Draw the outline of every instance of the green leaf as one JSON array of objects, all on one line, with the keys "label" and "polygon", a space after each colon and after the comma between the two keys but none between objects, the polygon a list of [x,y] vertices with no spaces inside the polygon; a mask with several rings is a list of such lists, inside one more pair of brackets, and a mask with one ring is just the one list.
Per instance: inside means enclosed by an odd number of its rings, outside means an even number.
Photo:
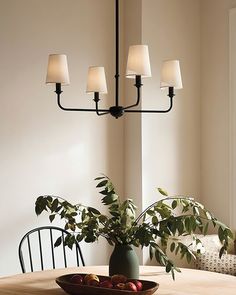
[{"label": "green leaf", "polygon": [[191,232],[190,225],[190,218],[186,217],[185,220],[185,226],[186,230],[188,233]]},{"label": "green leaf", "polygon": [[104,176],[100,176],[102,177],[96,177],[94,180],[98,181],[97,180],[105,179],[107,177]]},{"label": "green leaf", "polygon": [[152,223],[154,226],[158,225],[158,220],[157,216],[153,216],[152,219]]},{"label": "green leaf", "polygon": [[78,234],[76,238],[77,241],[80,242],[83,240],[84,236],[85,235],[79,234]]},{"label": "green leaf", "polygon": [[60,236],[56,241],[54,244],[54,247],[57,247],[61,245],[62,241],[62,237]]},{"label": "green leaf", "polygon": [[49,217],[50,222],[52,222],[55,218],[56,215],[55,214],[51,214]]},{"label": "green leaf", "polygon": [[234,237],[233,232],[229,229],[228,228],[224,230],[226,231],[228,236],[229,236],[230,239],[234,239]]},{"label": "green leaf", "polygon": [[175,242],[172,242],[170,247],[170,251],[173,252],[175,249]]},{"label": "green leaf", "polygon": [[146,213],[151,216],[155,216],[155,212],[152,210],[148,210]]},{"label": "green leaf", "polygon": [[55,212],[58,206],[59,201],[58,201],[57,197],[55,200],[54,198],[51,208],[51,212]]},{"label": "green leaf", "polygon": [[164,196],[168,196],[168,193],[164,190],[162,188],[158,188],[159,193],[163,195]]},{"label": "green leaf", "polygon": [[220,249],[219,256],[221,258],[225,251],[225,248],[223,247]]},{"label": "green leaf", "polygon": [[53,200],[51,196],[47,196],[46,198],[49,203],[51,203]]},{"label": "green leaf", "polygon": [[169,262],[166,266],[166,272],[169,273],[171,271],[172,267],[172,266]]},{"label": "green leaf", "polygon": [[180,247],[179,245],[178,245],[175,250],[175,255],[177,255],[179,251]]},{"label": "green leaf", "polygon": [[208,220],[211,220],[212,218],[211,214],[207,211],[205,211],[205,214]]},{"label": "green leaf", "polygon": [[102,203],[106,205],[110,205],[111,204],[117,200],[118,196],[114,194],[110,194],[102,198]]},{"label": "green leaf", "polygon": [[194,215],[198,215],[199,217],[200,213],[198,207],[194,206],[193,209],[193,211]]},{"label": "green leaf", "polygon": [[172,203],[172,209],[175,209],[176,208],[178,203],[177,204],[177,200],[174,200]]},{"label": "green leaf", "polygon": [[88,209],[87,207],[88,211],[96,215],[100,215],[101,214],[100,211],[99,211],[96,209],[92,207],[88,207]]},{"label": "green leaf", "polygon": [[218,230],[218,235],[221,242],[225,239],[224,229],[223,231],[222,227],[219,227]]},{"label": "green leaf", "polygon": [[108,193],[108,190],[106,189],[101,191],[98,193],[105,195],[109,194]]},{"label": "green leaf", "polygon": [[100,182],[99,182],[96,187],[99,188],[97,187],[102,187],[106,186],[106,185],[108,182],[108,180],[104,180]]},{"label": "green leaf", "polygon": [[175,282],[175,273],[172,267],[171,272],[172,278]]},{"label": "green leaf", "polygon": [[206,235],[208,231],[209,223],[205,223],[207,224],[204,226],[204,229],[203,234]]},{"label": "green leaf", "polygon": [[184,224],[182,220],[180,219],[177,223],[177,228],[179,235],[182,235],[184,231]]},{"label": "green leaf", "polygon": [[149,248],[149,254],[150,260],[152,260],[154,255],[154,250],[150,245]]},{"label": "green leaf", "polygon": [[192,256],[191,255],[188,251],[186,254],[187,262],[190,263],[191,261]]},{"label": "green leaf", "polygon": [[39,215],[45,210],[47,211],[47,201],[46,197],[42,196],[41,196],[39,197],[38,197],[35,203],[35,212],[38,216]]}]

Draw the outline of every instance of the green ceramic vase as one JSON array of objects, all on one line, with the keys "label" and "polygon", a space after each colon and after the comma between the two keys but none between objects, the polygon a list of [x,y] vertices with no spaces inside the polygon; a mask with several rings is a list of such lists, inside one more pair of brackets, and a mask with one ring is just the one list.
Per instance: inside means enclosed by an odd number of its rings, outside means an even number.
[{"label": "green ceramic vase", "polygon": [[135,251],[131,245],[116,245],[111,255],[109,263],[109,275],[111,276],[115,274],[122,274],[129,278],[138,279],[139,277],[139,261],[137,255]]}]

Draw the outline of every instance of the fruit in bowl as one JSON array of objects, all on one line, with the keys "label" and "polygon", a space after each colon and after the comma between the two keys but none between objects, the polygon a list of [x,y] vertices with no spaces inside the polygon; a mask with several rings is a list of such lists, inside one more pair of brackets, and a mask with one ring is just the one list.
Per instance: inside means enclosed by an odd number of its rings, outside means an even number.
[{"label": "fruit in bowl", "polygon": [[86,274],[84,278],[84,282],[86,285],[97,286],[98,286],[100,281],[98,276],[95,274]]},{"label": "fruit in bowl", "polygon": [[116,285],[120,283],[125,283],[127,281],[127,277],[123,275],[119,274],[116,274],[111,277],[111,281],[113,285]]},{"label": "fruit in bowl", "polygon": [[83,286],[99,287],[100,288],[113,289],[125,291],[132,291],[134,292],[141,291],[143,288],[142,282],[138,280],[134,279],[129,279],[125,276],[120,274],[116,274],[111,277],[99,276],[95,274],[75,274],[71,276],[70,281],[71,283]]},{"label": "fruit in bowl", "polygon": [[134,283],[137,289],[137,291],[141,291],[143,288],[142,282],[138,280],[128,280],[133,283]]},{"label": "fruit in bowl", "polygon": [[125,288],[125,283],[119,283],[115,285],[114,288],[120,290],[124,290]]},{"label": "fruit in bowl", "polygon": [[127,282],[125,285],[125,290],[136,292],[137,292],[137,288],[135,284],[132,282]]},{"label": "fruit in bowl", "polygon": [[71,282],[77,284],[82,285],[83,283],[83,276],[82,276],[78,274],[74,275],[73,275],[71,279]]},{"label": "fruit in bowl", "polygon": [[[135,292],[136,295],[154,295],[155,291],[158,289],[159,285],[157,282],[151,281],[132,279],[126,278],[126,282],[122,283],[113,284],[111,279],[112,277],[101,275],[81,273],[76,273],[72,274],[66,274],[56,278],[56,283],[67,293],[71,295],[77,294],[90,295],[130,295]],[[99,285],[97,283],[99,279]]]},{"label": "fruit in bowl", "polygon": [[99,287],[106,288],[113,288],[113,285],[111,281],[109,280],[106,280],[102,281],[99,285]]}]

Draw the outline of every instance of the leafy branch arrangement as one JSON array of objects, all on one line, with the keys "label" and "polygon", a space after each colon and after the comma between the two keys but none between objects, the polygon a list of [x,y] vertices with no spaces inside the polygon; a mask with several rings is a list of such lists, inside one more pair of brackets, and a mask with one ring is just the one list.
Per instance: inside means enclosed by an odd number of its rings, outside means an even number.
[{"label": "leafy branch arrangement", "polygon": [[[102,196],[101,202],[107,207],[109,215],[103,214],[95,208],[86,206],[79,204],[73,205],[63,198],[48,195],[38,197],[35,204],[35,211],[38,216],[44,211],[48,211],[51,223],[58,216],[65,221],[65,229],[72,233],[65,238],[66,245],[71,249],[76,239],[79,242],[83,240],[88,243],[95,242],[100,236],[105,238],[110,245],[119,244],[145,247],[149,247],[149,253],[151,260],[154,256],[158,262],[166,268],[166,272],[171,272],[174,279],[174,271],[180,271],[168,257],[165,252],[169,238],[187,235],[191,235],[193,242],[187,246],[176,239],[170,245],[170,250],[176,254],[180,253],[181,258],[185,257],[189,263],[195,256],[192,250],[192,246],[202,246],[201,241],[193,233],[199,232],[205,235],[207,233],[209,224],[211,224],[218,229],[218,235],[222,245],[219,254],[220,258],[227,249],[229,243],[229,239],[233,239],[233,234],[229,228],[214,217],[212,213],[205,209],[203,205],[195,201],[191,198],[183,197],[169,197],[167,193],[159,188],[158,191],[164,197],[149,206],[136,218],[135,213],[137,209],[131,198],[121,202],[110,179],[106,175],[95,179],[98,183],[97,188],[101,189],[100,193]],[[62,242],[60,238],[54,243],[56,247]]]}]

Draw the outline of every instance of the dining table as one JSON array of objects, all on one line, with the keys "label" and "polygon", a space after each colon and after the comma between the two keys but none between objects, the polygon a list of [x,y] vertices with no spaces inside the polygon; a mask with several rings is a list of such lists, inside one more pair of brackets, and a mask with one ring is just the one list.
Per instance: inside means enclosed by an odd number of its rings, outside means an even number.
[{"label": "dining table", "polygon": [[[224,295],[236,295],[236,277],[234,276],[212,272],[193,269],[182,268],[181,273],[177,273],[174,281],[171,275],[165,272],[164,268],[160,266],[140,266],[140,280],[145,280],[157,282],[159,286],[155,293],[157,295]],[[66,295],[65,291],[58,286],[55,280],[56,278],[66,274],[89,273],[106,276],[108,275],[108,266],[90,266],[71,268],[58,269],[39,271],[28,273],[14,275],[0,278],[0,295]]]}]

